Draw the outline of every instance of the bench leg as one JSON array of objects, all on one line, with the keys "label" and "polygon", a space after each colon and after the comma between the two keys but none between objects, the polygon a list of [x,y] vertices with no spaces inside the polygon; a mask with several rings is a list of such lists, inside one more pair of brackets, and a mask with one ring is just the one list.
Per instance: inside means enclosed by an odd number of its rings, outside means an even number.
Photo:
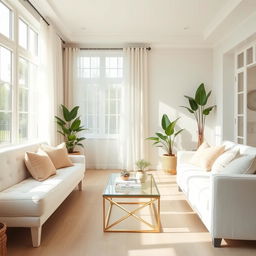
[{"label": "bench leg", "polygon": [[221,247],[221,244],[222,238],[213,238],[212,241],[213,246],[216,248],[217,247]]},{"label": "bench leg", "polygon": [[78,185],[79,192],[80,191],[82,191],[83,180],[81,180]]},{"label": "bench leg", "polygon": [[39,247],[41,242],[41,236],[42,226],[38,227],[31,227],[31,231],[32,241],[33,247]]}]

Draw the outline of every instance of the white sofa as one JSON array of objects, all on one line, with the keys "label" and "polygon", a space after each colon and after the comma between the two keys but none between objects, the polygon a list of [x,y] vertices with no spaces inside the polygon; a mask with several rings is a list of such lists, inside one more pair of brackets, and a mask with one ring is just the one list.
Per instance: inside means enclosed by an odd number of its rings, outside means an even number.
[{"label": "white sofa", "polygon": [[[238,174],[234,175],[216,174],[212,174],[190,164],[189,163],[191,158],[195,152],[191,151],[180,151],[177,155],[177,183],[180,190],[184,192],[191,207],[198,215],[211,234],[214,247],[220,247],[222,238],[223,239],[256,240],[256,206],[255,202],[256,190],[256,174]],[[226,142],[223,144],[227,147],[234,147],[239,148],[241,154],[251,154],[256,155],[256,148],[243,145],[236,144],[232,142]]]},{"label": "white sofa", "polygon": [[42,226],[51,215],[72,191],[78,184],[80,191],[82,188],[82,183],[85,171],[85,156],[70,156],[71,160],[75,165],[67,168],[58,169],[56,175],[50,177],[46,180],[41,182],[35,180],[31,177],[26,169],[24,162],[24,156],[26,151],[31,151],[35,152],[39,147],[40,143],[32,144],[0,149],[0,221],[11,227],[31,227],[32,242],[34,247],[40,246]]}]

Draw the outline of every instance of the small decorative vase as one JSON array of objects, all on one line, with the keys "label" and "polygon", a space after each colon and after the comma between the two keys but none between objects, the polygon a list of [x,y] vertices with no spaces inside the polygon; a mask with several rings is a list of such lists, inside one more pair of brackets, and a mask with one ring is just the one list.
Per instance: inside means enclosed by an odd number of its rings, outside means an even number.
[{"label": "small decorative vase", "polygon": [[67,153],[70,155],[80,155],[82,154],[78,151],[75,151],[71,153]]},{"label": "small decorative vase", "polygon": [[143,171],[142,170],[138,170],[136,173],[136,179],[140,180],[142,183],[146,181],[147,174]]},{"label": "small decorative vase", "polygon": [[2,256],[6,256],[7,254],[7,246],[6,248],[7,240],[6,229],[6,225],[2,223],[0,223],[0,255]]},{"label": "small decorative vase", "polygon": [[122,173],[120,175],[121,179],[125,180],[125,181],[129,180],[130,174],[128,171],[124,170],[120,172]]}]

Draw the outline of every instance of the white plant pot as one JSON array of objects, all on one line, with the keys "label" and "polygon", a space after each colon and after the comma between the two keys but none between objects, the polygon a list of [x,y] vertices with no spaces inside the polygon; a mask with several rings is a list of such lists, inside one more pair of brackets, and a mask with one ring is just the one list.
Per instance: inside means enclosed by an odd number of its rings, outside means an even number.
[{"label": "white plant pot", "polygon": [[170,156],[164,155],[161,157],[162,169],[163,170],[172,174],[176,174],[177,157],[175,156]]}]

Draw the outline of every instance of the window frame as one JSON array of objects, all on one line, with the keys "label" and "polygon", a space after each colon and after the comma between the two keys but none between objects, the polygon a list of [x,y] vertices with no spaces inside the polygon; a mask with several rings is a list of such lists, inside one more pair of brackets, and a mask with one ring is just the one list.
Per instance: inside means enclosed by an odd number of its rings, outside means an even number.
[{"label": "window frame", "polygon": [[[28,126],[28,137],[26,141],[20,141],[19,138],[19,88],[19,59],[20,57],[37,66],[39,65],[38,49],[39,47],[39,22],[17,1],[17,3],[12,4],[7,0],[0,0],[1,3],[8,7],[11,11],[11,20],[12,18],[11,27],[11,38],[8,38],[4,35],[0,33],[0,46],[4,47],[12,52],[12,56],[11,85],[11,111],[12,115],[11,122],[11,139],[10,143],[0,143],[0,148],[3,147],[14,144],[21,144],[37,138],[30,137],[31,132],[29,132],[30,127]],[[19,45],[19,19],[26,23],[28,27],[28,32],[31,29],[37,33],[37,56],[33,55],[30,51],[29,46],[29,33],[27,33],[28,45],[28,49],[24,49],[23,47]],[[28,104],[30,104],[29,101],[28,99]]]}]

